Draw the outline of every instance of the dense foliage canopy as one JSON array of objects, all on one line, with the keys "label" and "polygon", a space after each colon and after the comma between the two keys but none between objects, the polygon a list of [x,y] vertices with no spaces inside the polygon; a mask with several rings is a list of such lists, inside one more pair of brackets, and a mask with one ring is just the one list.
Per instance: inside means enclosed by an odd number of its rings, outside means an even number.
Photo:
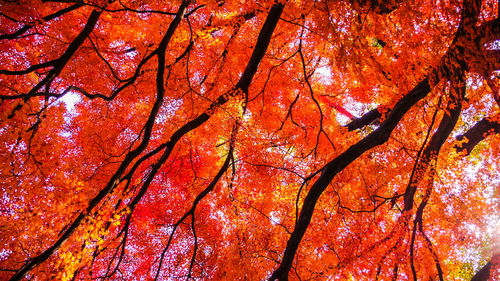
[{"label": "dense foliage canopy", "polygon": [[500,4],[494,0],[397,1],[393,0],[291,0],[287,1],[179,0],[166,1],[124,0],[43,0],[13,0],[0,3],[0,280],[92,280],[440,280],[485,280],[499,276],[500,142]]}]

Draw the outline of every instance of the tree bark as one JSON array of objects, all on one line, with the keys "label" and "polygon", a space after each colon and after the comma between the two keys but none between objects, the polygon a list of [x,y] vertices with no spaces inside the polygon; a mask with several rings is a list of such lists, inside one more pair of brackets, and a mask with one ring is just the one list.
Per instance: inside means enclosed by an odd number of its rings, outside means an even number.
[{"label": "tree bark", "polygon": [[459,144],[455,145],[455,149],[460,153],[464,153],[465,155],[469,155],[477,144],[484,139],[492,134],[496,134],[500,133],[500,123],[496,120],[499,118],[500,114],[498,114],[493,117],[486,117],[481,120],[463,134],[456,137],[456,140],[460,142]]},{"label": "tree bark", "polygon": [[430,72],[429,77],[423,80],[400,100],[389,113],[387,117],[381,125],[374,131],[327,164],[323,169],[321,175],[314,183],[304,199],[303,205],[298,219],[294,229],[287,243],[281,263],[268,280],[272,281],[277,280],[283,281],[288,279],[288,275],[300,243],[311,221],[312,217],[317,201],[336,175],[365,152],[375,147],[384,143],[389,139],[390,135],[407,111],[430,92],[432,87],[438,83],[442,78],[457,74],[452,71],[458,66],[465,68],[463,61],[463,57],[464,47],[473,37],[473,33],[481,7],[481,0],[469,0],[464,2],[460,24],[452,44],[444,56],[439,66]]}]

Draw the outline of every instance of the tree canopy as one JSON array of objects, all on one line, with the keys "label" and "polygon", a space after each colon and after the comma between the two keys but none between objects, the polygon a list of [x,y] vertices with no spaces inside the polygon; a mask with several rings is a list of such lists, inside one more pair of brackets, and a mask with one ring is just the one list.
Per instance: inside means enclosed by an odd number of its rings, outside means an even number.
[{"label": "tree canopy", "polygon": [[500,5],[494,0],[395,1],[391,0],[298,0],[280,1],[184,0],[162,1],[126,0],[13,0],[0,3],[0,280],[24,280],[322,280],[488,280],[500,275],[500,92]]}]

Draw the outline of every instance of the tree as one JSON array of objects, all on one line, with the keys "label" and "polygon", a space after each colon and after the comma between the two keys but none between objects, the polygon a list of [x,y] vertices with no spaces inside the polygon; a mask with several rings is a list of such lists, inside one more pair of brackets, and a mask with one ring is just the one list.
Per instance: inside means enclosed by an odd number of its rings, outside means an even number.
[{"label": "tree", "polygon": [[0,277],[12,280],[37,279],[85,280],[89,279],[220,280],[449,280],[486,280],[498,275],[499,245],[499,118],[500,25],[498,1],[395,1],[391,0],[309,1],[86,1],[12,1],[1,4],[0,67],[1,130],[0,201]]}]

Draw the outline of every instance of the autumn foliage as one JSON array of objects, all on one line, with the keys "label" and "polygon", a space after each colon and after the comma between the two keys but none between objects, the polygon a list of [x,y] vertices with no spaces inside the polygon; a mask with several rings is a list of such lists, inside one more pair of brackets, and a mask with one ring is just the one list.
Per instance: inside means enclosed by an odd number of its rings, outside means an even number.
[{"label": "autumn foliage", "polygon": [[149,1],[139,0],[99,1],[15,0],[0,2],[0,280],[465,280],[493,280],[500,275],[500,6],[495,0],[396,1],[390,0],[250,1],[215,0]]}]

